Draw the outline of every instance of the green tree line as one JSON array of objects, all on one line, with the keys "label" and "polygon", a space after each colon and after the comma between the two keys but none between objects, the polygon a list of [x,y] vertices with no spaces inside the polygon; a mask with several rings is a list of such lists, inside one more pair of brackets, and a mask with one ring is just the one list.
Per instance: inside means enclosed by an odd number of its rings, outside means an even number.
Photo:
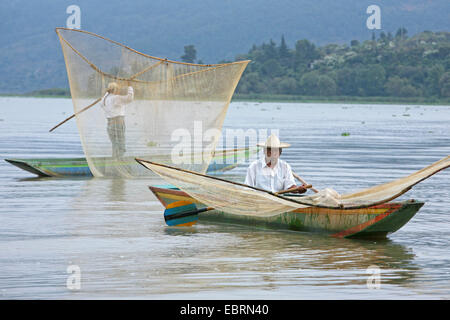
[{"label": "green tree line", "polygon": [[239,55],[236,60],[248,59],[253,61],[248,65],[236,90],[237,94],[260,94],[299,95],[324,97],[335,96],[374,97],[380,96],[401,97],[425,97],[446,98],[450,97],[450,32],[435,32],[426,31],[409,38],[406,28],[399,28],[395,34],[381,32],[377,39],[373,33],[371,40],[364,41],[352,40],[349,45],[330,44],[319,47],[306,39],[295,41],[295,48],[289,48],[283,36],[278,44],[271,40],[258,46],[254,44],[247,54]]}]

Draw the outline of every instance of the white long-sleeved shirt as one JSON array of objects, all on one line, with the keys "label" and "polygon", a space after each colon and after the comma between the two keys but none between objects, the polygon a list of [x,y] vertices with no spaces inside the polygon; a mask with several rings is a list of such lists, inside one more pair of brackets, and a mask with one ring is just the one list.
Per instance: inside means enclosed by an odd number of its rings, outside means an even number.
[{"label": "white long-sleeved shirt", "polygon": [[291,167],[288,163],[280,159],[278,159],[276,166],[273,168],[268,167],[264,159],[259,159],[250,164],[247,170],[247,176],[246,174],[245,184],[262,189],[273,192],[278,192],[282,190],[285,190],[294,185],[296,185],[295,180],[293,176]]},{"label": "white long-sleeved shirt", "polygon": [[119,116],[125,116],[125,105],[133,101],[134,95],[134,91],[131,85],[128,89],[127,95],[119,95],[106,93],[104,97],[103,97],[101,101],[101,105],[104,110],[105,114],[107,118],[111,118]]}]

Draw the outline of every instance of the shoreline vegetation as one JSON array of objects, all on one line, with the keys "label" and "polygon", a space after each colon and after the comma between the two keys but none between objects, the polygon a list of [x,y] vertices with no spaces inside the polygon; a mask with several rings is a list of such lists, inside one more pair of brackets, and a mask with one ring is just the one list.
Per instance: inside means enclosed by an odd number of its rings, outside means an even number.
[{"label": "shoreline vegetation", "polygon": [[236,89],[236,95],[243,97],[259,97],[262,101],[266,99],[308,101],[388,103],[407,103],[448,104],[450,97],[450,32],[437,32],[425,31],[409,37],[406,28],[399,28],[395,34],[381,32],[378,38],[373,34],[372,39],[361,42],[353,39],[349,45],[330,44],[318,47],[306,39],[298,40],[292,49],[287,46],[283,36],[279,45],[272,40],[259,46],[254,45],[246,55],[236,56],[236,60],[251,60]]},{"label": "shoreline vegetation", "polygon": [[[249,94],[235,93],[232,98],[232,102],[255,102],[260,103],[269,102],[292,103],[335,103],[358,104],[397,104],[402,105],[406,104],[411,105],[421,104],[426,105],[435,105],[450,106],[450,97],[446,98],[430,97],[403,97],[381,96],[359,97],[361,96],[310,96],[302,95],[280,94]],[[39,90],[23,94],[0,94],[0,97],[14,97],[37,98],[64,98],[71,99],[70,90],[57,88],[55,89],[51,89]]]}]

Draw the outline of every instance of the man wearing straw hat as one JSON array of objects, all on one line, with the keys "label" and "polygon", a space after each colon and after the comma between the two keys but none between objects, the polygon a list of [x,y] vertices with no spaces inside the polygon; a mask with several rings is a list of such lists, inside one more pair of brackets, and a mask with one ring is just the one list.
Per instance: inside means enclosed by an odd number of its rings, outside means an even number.
[{"label": "man wearing straw hat", "polygon": [[276,193],[285,190],[292,190],[292,192],[304,193],[307,189],[303,186],[297,186],[295,182],[291,167],[288,163],[280,159],[279,158],[282,152],[282,149],[290,146],[290,144],[280,142],[279,138],[275,135],[271,134],[265,143],[258,143],[258,146],[263,146],[265,157],[262,159],[256,160],[248,167],[245,183],[250,186],[262,189]]},{"label": "man wearing straw hat", "polygon": [[115,82],[109,83],[107,91],[101,101],[101,105],[104,110],[107,120],[107,130],[112,146],[112,155],[114,159],[121,159],[126,150],[125,145],[125,105],[132,102],[134,95],[134,90],[130,85],[126,95],[120,95],[120,86]]}]

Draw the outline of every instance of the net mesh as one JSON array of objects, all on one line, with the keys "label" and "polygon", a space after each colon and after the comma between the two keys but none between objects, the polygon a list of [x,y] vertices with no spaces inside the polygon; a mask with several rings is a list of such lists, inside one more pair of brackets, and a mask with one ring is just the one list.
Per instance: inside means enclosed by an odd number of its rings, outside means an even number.
[{"label": "net mesh", "polygon": [[[60,40],[66,65],[77,125],[88,164],[94,176],[117,176],[134,177],[150,173],[134,162],[135,157],[155,161],[198,172],[206,172],[220,135],[224,119],[233,93],[242,73],[249,61],[239,61],[234,63],[210,65],[201,65],[177,62],[145,55],[116,42],[85,31],[57,28],[56,31]],[[112,93],[106,91],[113,81],[119,87]]]},{"label": "net mesh", "polygon": [[187,193],[192,197],[206,205],[225,212],[242,215],[257,216],[271,216],[305,207],[318,207],[334,209],[352,209],[368,207],[390,201],[401,195],[418,183],[428,178],[434,174],[450,166],[450,155],[443,159],[406,177],[356,192],[343,195],[340,195],[332,189],[327,188],[311,196],[293,197],[279,195],[266,191],[250,187],[242,184],[179,169],[155,163],[138,160],[144,166]]}]

